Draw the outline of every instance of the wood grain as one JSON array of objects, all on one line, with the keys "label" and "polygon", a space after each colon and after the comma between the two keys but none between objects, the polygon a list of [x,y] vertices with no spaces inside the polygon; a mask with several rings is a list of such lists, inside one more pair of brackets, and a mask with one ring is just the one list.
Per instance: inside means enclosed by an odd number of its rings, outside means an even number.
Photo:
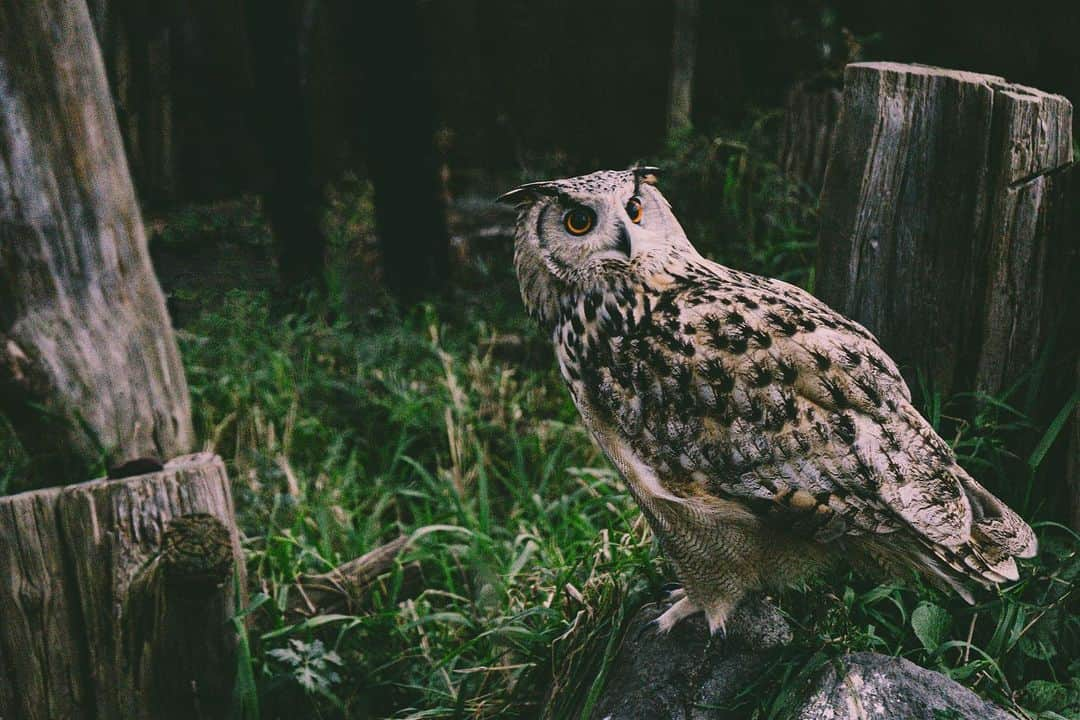
[{"label": "wood grain", "polygon": [[933,386],[944,394],[971,389],[997,394],[1019,379],[1061,325],[1065,308],[1080,303],[1077,289],[1064,272],[1075,252],[1061,221],[1072,158],[1072,106],[1066,98],[1010,83],[997,76],[894,63],[857,63],[848,66],[836,140],[824,183],[816,293],[826,302],[869,328],[904,368],[906,378],[913,384],[915,367],[926,370]]},{"label": "wood grain", "polygon": [[[217,456],[202,454],[177,458],[158,473],[120,480],[102,480],[0,498],[0,574],[9,579],[0,586],[0,718],[227,718],[235,666],[235,635],[228,621],[237,607],[233,577],[235,569],[238,587],[244,588],[244,569],[225,467]],[[188,524],[187,537],[197,537],[193,557],[217,558],[204,572],[191,573],[191,562],[177,563],[177,553],[162,552],[183,522]]]},{"label": "wood grain", "polygon": [[38,479],[56,484],[79,481],[104,466],[119,465],[140,457],[172,458],[191,450],[193,439],[187,385],[162,295],[148,257],[144,230],[129,175],[102,64],[85,3],[68,0],[11,0],[0,5],[0,28],[18,28],[0,32],[0,410],[8,416],[32,458]]}]

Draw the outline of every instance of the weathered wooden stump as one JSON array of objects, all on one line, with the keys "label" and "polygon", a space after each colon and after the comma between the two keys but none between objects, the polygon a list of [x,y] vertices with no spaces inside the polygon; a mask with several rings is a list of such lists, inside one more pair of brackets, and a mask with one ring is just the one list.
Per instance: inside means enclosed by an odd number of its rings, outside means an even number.
[{"label": "weathered wooden stump", "polygon": [[[894,63],[858,63],[847,66],[841,113],[823,190],[816,292],[823,300],[869,328],[897,360],[913,388],[919,370],[943,396],[974,390],[1000,397],[1038,374],[1022,396],[1009,399],[1045,428],[1075,389],[1080,312],[1080,278],[1078,274],[1077,211],[1080,180],[1074,177],[1071,104],[1065,98],[1008,82],[997,76]],[[1075,478],[1043,493],[1049,503],[1071,502],[1074,518],[1080,517]],[[1067,462],[1059,456],[1053,467],[1063,475]],[[1058,456],[1065,448],[1067,433],[1057,443]]]},{"label": "weathered wooden stump", "polygon": [[0,657],[0,718],[131,719],[228,718],[231,710],[236,637],[229,621],[237,607],[236,587],[244,588],[244,569],[228,480],[221,459],[209,453],[176,458],[160,472],[121,480],[101,480],[0,498]]},{"label": "weathered wooden stump", "polygon": [[811,83],[800,82],[794,85],[786,95],[781,128],[779,134],[777,162],[781,170],[788,176],[801,182],[816,196],[822,188],[827,165],[831,152],[842,96],[841,91],[827,82]]},{"label": "weathered wooden stump", "polygon": [[150,264],[143,227],[129,175],[102,64],[85,3],[77,0],[5,0],[0,6],[0,411],[8,416],[33,462],[38,481],[59,484],[82,481],[104,465],[114,467],[142,458],[167,459],[191,451],[193,438],[186,381],[162,295]]},{"label": "weathered wooden stump", "polygon": [[893,63],[858,63],[847,66],[841,116],[823,191],[816,291],[825,301],[869,328],[906,369],[923,368],[941,392],[976,389],[996,394],[1026,372],[1080,297],[1065,272],[1075,253],[1075,242],[1060,223],[1072,157],[1072,106],[1065,98],[1010,83],[996,76]]}]

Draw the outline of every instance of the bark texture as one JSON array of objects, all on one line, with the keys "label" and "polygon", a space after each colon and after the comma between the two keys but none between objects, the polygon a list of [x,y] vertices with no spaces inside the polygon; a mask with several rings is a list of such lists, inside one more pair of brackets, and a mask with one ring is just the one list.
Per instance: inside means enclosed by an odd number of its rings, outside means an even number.
[{"label": "bark texture", "polygon": [[[379,580],[394,569],[400,555],[409,545],[410,536],[401,536],[386,544],[378,547],[325,573],[302,575],[290,589],[285,605],[287,619],[292,623],[318,615],[340,613],[356,614],[370,607],[370,596],[375,589],[387,590],[385,583],[380,589]],[[419,563],[411,562],[403,567],[401,585],[397,590],[397,598],[412,597],[423,590],[423,580]]]},{"label": "bark texture", "polygon": [[[1072,106],[1066,98],[1015,84],[996,76],[893,63],[858,63],[847,66],[842,109],[823,189],[817,291],[823,300],[869,328],[899,363],[913,389],[924,379],[945,397],[972,390],[1007,398],[1042,430],[1061,412],[1062,403],[1075,392],[1080,313],[1080,246],[1076,241],[1080,186],[1072,155]],[[1075,525],[1080,517],[1077,471],[1076,416],[1058,437],[1043,466],[1062,481],[1040,491],[1051,507],[1058,508]],[[1039,435],[1034,433],[1029,446],[1019,451],[1031,452]]]},{"label": "bark texture", "polygon": [[85,3],[66,0],[12,0],[0,6],[0,410],[9,416],[41,475],[57,485],[85,478],[102,465],[117,466],[141,457],[171,458],[191,450],[192,431],[186,383],[161,292],[149,262],[144,231],[133,191],[100,56]]},{"label": "bark texture", "polygon": [[227,718],[231,709],[236,640],[228,622],[236,607],[235,587],[244,587],[244,570],[228,480],[221,459],[208,453],[174,459],[161,472],[122,480],[103,480],[0,497],[0,573],[5,579],[0,592],[0,717],[30,720],[53,718],[91,719]]},{"label": "bark texture", "polygon": [[693,124],[691,119],[694,76],[697,50],[697,23],[699,12],[699,0],[675,0],[674,5],[674,16],[669,95],[668,128],[669,132],[680,130]]},{"label": "bark texture", "polygon": [[1040,351],[1067,325],[1066,308],[1078,306],[1077,287],[1068,277],[1075,252],[1064,221],[1072,154],[1072,106],[1066,98],[1010,83],[996,76],[893,63],[858,63],[847,66],[842,111],[823,190],[817,291],[823,300],[868,327],[906,370],[925,368],[933,385],[944,393],[975,389],[995,394],[1007,388],[1033,366]]},{"label": "bark texture", "polygon": [[798,83],[787,93],[779,138],[778,165],[785,174],[805,184],[814,195],[820,194],[833,142],[842,96],[841,90],[826,84]]}]

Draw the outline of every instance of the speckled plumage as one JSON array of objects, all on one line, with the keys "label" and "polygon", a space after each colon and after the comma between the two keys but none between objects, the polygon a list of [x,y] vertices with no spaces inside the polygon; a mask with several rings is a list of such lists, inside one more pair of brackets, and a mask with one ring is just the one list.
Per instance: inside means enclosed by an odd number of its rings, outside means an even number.
[{"label": "speckled plumage", "polygon": [[[551,332],[560,369],[586,425],[623,477],[685,584],[685,597],[660,620],[664,630],[689,613],[704,609],[715,631],[747,591],[791,583],[837,557],[917,569],[968,597],[969,580],[986,586],[1018,578],[1014,557],[1030,557],[1037,549],[1032,529],[957,465],[953,452],[911,405],[910,393],[895,366],[870,333],[795,286],[717,265],[695,252],[664,199],[645,171],[605,171],[576,178],[526,185],[503,197],[519,206],[515,264],[526,307]],[[594,226],[580,237],[567,232],[565,214],[576,207],[594,212]],[[638,197],[643,209],[639,223],[632,222],[627,202]]]}]

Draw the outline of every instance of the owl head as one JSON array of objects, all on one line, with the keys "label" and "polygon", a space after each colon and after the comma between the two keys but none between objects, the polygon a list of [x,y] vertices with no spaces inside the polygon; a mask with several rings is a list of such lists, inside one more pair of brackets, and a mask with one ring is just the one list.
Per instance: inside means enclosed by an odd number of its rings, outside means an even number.
[{"label": "owl head", "polygon": [[676,254],[692,250],[685,234],[660,191],[655,187],[658,169],[653,167],[639,167],[623,171],[601,171],[573,178],[527,183],[501,196],[498,201],[514,204],[518,209],[515,249],[515,266],[524,302],[530,313],[546,326],[555,321],[561,301],[598,287],[609,287],[613,281],[656,272]]}]

